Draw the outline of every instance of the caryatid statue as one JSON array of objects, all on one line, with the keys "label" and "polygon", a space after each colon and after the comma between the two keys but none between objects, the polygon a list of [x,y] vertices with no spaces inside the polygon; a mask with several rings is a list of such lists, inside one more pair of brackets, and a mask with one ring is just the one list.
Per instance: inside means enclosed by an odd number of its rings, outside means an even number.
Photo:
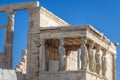
[{"label": "caryatid statue", "polygon": [[90,59],[89,61],[91,62],[89,64],[91,65],[89,66],[92,72],[95,72],[96,68],[96,64],[95,55],[96,51],[97,50],[93,49],[91,50]]},{"label": "caryatid statue", "polygon": [[97,50],[95,55],[96,65],[96,72],[97,74],[101,74],[102,65],[101,60],[101,56],[103,52],[102,51],[100,45],[98,48],[97,46]]},{"label": "caryatid statue", "polygon": [[63,71],[66,69],[66,51],[64,47],[64,38],[62,38],[60,39],[59,52],[59,62],[60,60],[59,64],[59,68],[62,72]]},{"label": "caryatid statue", "polygon": [[93,49],[95,43],[93,42],[91,42],[89,48],[88,52],[89,54],[89,70],[94,72],[96,68],[96,64],[95,55],[96,51],[97,50]]},{"label": "caryatid statue", "polygon": [[107,54],[103,55],[102,60],[102,74],[105,78],[106,75],[107,65],[107,59],[106,55]]},{"label": "caryatid statue", "polygon": [[80,49],[81,47],[81,69],[82,69],[86,70],[88,66],[88,59],[89,61],[88,57],[89,59],[88,55],[88,51],[86,45],[87,40],[86,39],[85,37],[82,37],[82,43]]}]

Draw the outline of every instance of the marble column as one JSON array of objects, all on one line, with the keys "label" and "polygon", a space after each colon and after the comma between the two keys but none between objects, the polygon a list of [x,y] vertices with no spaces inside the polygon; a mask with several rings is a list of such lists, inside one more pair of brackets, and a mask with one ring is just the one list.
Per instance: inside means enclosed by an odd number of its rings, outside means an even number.
[{"label": "marble column", "polygon": [[64,45],[64,38],[62,38],[60,39],[59,52],[59,70],[62,71],[66,70],[66,51]]},{"label": "marble column", "polygon": [[77,52],[77,63],[78,61],[77,66],[78,70],[82,69],[81,68],[81,56],[80,58],[81,54],[81,49],[78,49]]},{"label": "marble column", "polygon": [[101,46],[97,46],[97,50],[95,55],[96,65],[96,73],[100,75],[101,75],[102,69],[102,61],[101,63],[102,53]]},{"label": "marble column", "polygon": [[[44,80],[43,77],[44,79],[43,75],[45,75],[43,73],[46,69],[46,63],[45,56],[46,58],[45,53],[45,40],[44,39],[40,39],[40,44],[39,51],[39,80]],[[38,79],[34,79],[37,80],[38,80]],[[35,77],[35,76],[34,75],[34,77]]]},{"label": "marble column", "polygon": [[46,65],[45,58],[45,40],[43,39],[41,39],[40,42],[39,55],[39,70],[41,71],[45,71],[46,67],[45,63]]},{"label": "marble column", "polygon": [[[31,7],[28,9],[29,13],[29,24],[28,39],[28,44],[27,42],[28,46],[27,44],[28,48],[27,49],[28,51],[27,58],[28,56],[27,60],[28,58],[27,64],[28,62],[27,67],[27,79],[30,80],[38,80],[39,78],[39,73],[38,75],[39,71],[40,68],[40,71],[43,67],[40,65],[39,64],[39,63],[42,64],[39,59],[41,59],[40,53],[41,55],[42,53],[41,52],[41,48],[40,46],[40,50],[38,54],[38,49],[35,43],[35,37],[36,39],[39,38],[39,35],[37,31],[38,29],[35,28],[41,27],[40,26],[40,8],[39,7],[31,8]],[[41,40],[40,43],[37,44],[41,44]],[[33,30],[37,30],[35,31]]]},{"label": "marble column", "polygon": [[12,67],[12,58],[13,46],[13,42],[14,28],[14,11],[13,10],[9,10],[8,12],[7,10],[8,20],[8,24],[6,28],[5,37],[5,49],[6,63],[6,68],[11,69]]},{"label": "marble column", "polygon": [[95,53],[96,51],[97,50],[93,49],[95,44],[92,40],[90,43],[90,45],[88,50],[89,56],[89,70],[93,72],[96,70],[96,66]]},{"label": "marble column", "polygon": [[87,41],[86,37],[82,37],[82,43],[80,48],[81,50],[81,69],[83,70],[87,70],[88,66],[88,51],[86,45]]},{"label": "marble column", "polygon": [[103,53],[102,62],[102,75],[106,78],[107,65],[107,59],[106,55],[108,51],[105,51],[104,55]]}]

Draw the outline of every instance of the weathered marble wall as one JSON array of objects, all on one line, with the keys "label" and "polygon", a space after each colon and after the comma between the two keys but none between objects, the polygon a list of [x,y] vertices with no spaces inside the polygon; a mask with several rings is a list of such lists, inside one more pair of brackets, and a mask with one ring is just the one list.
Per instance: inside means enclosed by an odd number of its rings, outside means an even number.
[{"label": "weathered marble wall", "polygon": [[113,80],[113,66],[112,59],[113,61],[112,56],[111,54],[108,54],[106,55],[107,59],[107,65],[106,63],[107,67],[106,74],[106,78],[109,80]]},{"label": "weathered marble wall", "polygon": [[40,14],[40,26],[43,27],[54,27],[61,26],[65,26],[70,25],[68,23],[56,16],[51,12],[46,9],[42,7],[41,7],[40,11],[41,9]]},{"label": "weathered marble wall", "polygon": [[83,71],[65,71],[67,72],[63,71],[59,71],[61,72],[44,72],[42,76],[43,78],[43,80],[86,80],[86,73]]},{"label": "weathered marble wall", "polygon": [[15,70],[2,69],[0,69],[0,80],[17,80],[17,76]]},{"label": "weathered marble wall", "polygon": [[[30,16],[29,26],[28,39],[28,55],[27,53],[28,60],[27,65],[28,63],[27,68],[27,79],[30,80],[38,80],[39,72],[40,72],[39,67],[41,67],[45,69],[45,66],[43,65],[39,65],[42,64],[44,64],[38,60],[41,60],[40,55],[42,50],[40,50],[39,45],[41,44],[39,40],[38,42],[39,38],[39,33],[37,33],[36,29],[40,28],[38,27],[58,26],[68,25],[68,23],[67,23],[50,12],[45,9],[41,7],[36,7],[38,8],[30,9],[29,8]],[[43,45],[45,44],[43,43],[42,43]],[[43,53],[42,55],[44,55]]]},{"label": "weathered marble wall", "polygon": [[66,70],[69,70],[67,71],[72,70],[77,70],[78,69],[77,66],[78,65],[77,58],[77,51],[68,51],[67,60],[67,66]]}]

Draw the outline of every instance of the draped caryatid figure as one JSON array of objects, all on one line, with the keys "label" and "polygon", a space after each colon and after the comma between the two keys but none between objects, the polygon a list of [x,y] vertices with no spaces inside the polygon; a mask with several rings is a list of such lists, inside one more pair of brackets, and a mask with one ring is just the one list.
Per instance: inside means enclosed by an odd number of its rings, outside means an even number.
[{"label": "draped caryatid figure", "polygon": [[106,55],[107,54],[103,55],[102,60],[102,74],[105,78],[106,75],[107,65],[107,59]]},{"label": "draped caryatid figure", "polygon": [[60,71],[64,71],[66,68],[66,49],[64,47],[64,38],[62,38],[60,39],[59,52],[59,69]]},{"label": "draped caryatid figure", "polygon": [[85,69],[86,71],[88,64],[88,59],[89,61],[88,57],[89,59],[88,55],[88,51],[86,45],[87,40],[86,39],[84,36],[82,39],[82,43],[80,48],[81,50],[81,56],[80,54],[81,58],[81,69]]},{"label": "draped caryatid figure", "polygon": [[100,46],[98,46],[97,49],[95,56],[96,64],[96,72],[97,74],[101,74],[102,63],[101,60],[102,53],[103,53]]},{"label": "draped caryatid figure", "polygon": [[96,63],[95,56],[96,50],[92,49],[90,53],[91,53],[90,56],[90,62],[89,60],[90,64],[89,62],[90,66],[89,64],[90,70],[90,71],[95,72],[96,68]]},{"label": "draped caryatid figure", "polygon": [[91,42],[88,50],[89,56],[89,70],[94,72],[96,69],[96,63],[95,56],[96,50],[92,48],[94,48],[94,44],[96,43],[92,42]]}]

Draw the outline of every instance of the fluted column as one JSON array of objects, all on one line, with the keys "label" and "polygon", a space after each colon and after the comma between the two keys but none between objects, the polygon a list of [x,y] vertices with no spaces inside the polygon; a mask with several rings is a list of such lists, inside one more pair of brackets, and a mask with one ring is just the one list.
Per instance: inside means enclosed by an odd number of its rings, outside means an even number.
[{"label": "fluted column", "polygon": [[86,70],[88,66],[88,53],[86,45],[87,40],[86,37],[82,37],[82,43],[80,48],[81,50],[81,68],[82,70]]},{"label": "fluted column", "polygon": [[13,10],[9,10],[8,12],[7,10],[8,20],[8,24],[6,28],[5,41],[5,48],[6,62],[6,68],[11,69],[12,67],[12,58],[13,46],[13,42],[14,28],[14,11]]},{"label": "fluted column", "polygon": [[64,45],[64,38],[62,38],[60,39],[59,52],[59,69],[60,71],[64,71],[66,68],[66,51]]}]

